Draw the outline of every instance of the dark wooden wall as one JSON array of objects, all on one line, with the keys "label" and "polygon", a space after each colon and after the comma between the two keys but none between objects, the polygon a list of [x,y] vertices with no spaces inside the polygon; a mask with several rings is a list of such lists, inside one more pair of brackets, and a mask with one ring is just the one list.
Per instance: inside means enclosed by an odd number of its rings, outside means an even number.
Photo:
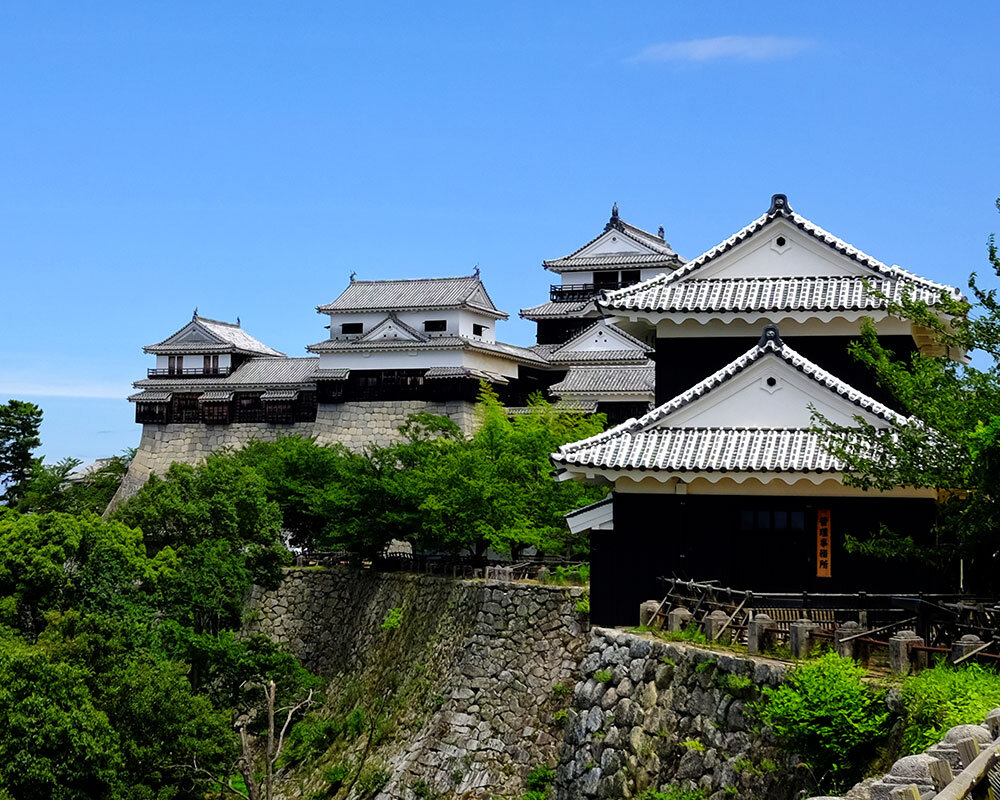
[{"label": "dark wooden wall", "polygon": [[[847,534],[866,539],[883,524],[925,540],[934,521],[935,507],[933,500],[869,498],[694,496],[616,493],[614,497],[614,531],[591,534],[591,620],[600,625],[637,625],[639,604],[648,599],[661,599],[665,589],[658,577],[676,577],[688,580],[718,580],[720,584],[740,590],[784,592],[823,592],[866,591],[874,593],[950,590],[958,578],[942,569],[936,570],[917,564],[892,563],[846,552],[843,545]],[[816,578],[816,510],[831,510],[832,577]],[[788,525],[793,513],[803,514],[802,528],[797,530]],[[784,529],[775,528],[775,511],[786,515]],[[765,515],[771,520],[766,528],[758,524]]]}]

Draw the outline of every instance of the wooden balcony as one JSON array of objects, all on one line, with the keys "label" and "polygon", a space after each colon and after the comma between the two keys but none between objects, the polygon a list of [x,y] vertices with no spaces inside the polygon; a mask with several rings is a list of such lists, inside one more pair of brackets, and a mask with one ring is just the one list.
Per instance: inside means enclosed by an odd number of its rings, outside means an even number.
[{"label": "wooden balcony", "polygon": [[627,287],[639,282],[637,279],[627,281],[612,281],[596,283],[566,284],[561,284],[550,285],[550,302],[575,302],[585,301],[597,297],[604,291]]}]

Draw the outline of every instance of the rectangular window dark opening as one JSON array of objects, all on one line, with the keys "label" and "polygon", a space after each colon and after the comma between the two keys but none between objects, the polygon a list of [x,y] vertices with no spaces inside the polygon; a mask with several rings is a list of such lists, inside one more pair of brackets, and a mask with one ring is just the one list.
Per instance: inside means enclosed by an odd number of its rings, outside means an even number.
[{"label": "rectangular window dark opening", "polygon": [[621,273],[621,283],[623,287],[633,285],[640,282],[640,270],[623,270]]},{"label": "rectangular window dark opening", "polygon": [[424,320],[424,332],[445,332],[447,329],[447,320]]},{"label": "rectangular window dark opening", "polygon": [[359,334],[363,333],[363,323],[357,322],[353,322],[349,323],[341,323],[341,335]]},{"label": "rectangular window dark opening", "polygon": [[476,324],[474,323],[472,327],[473,335],[479,337],[483,336],[487,326],[480,324]]},{"label": "rectangular window dark opening", "polygon": [[616,271],[599,271],[594,273],[594,285],[596,289],[617,288],[619,281],[619,273]]}]

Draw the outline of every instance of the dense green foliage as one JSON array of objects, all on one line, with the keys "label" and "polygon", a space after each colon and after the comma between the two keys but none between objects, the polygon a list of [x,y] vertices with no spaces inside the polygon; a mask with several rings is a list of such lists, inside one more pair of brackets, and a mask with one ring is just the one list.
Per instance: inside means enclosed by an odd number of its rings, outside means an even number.
[{"label": "dense green foliage", "polygon": [[[904,486],[943,490],[934,539],[921,543],[888,528],[872,541],[851,541],[852,549],[883,557],[914,557],[940,566],[964,557],[967,569],[978,573],[985,589],[995,573],[996,532],[1000,526],[1000,498],[995,491],[1000,479],[1000,304],[995,289],[981,288],[974,273],[969,282],[971,302],[944,294],[932,305],[906,297],[889,305],[891,312],[926,332],[938,346],[938,355],[915,353],[904,358],[880,342],[874,324],[865,324],[861,338],[850,347],[855,357],[873,371],[880,385],[890,393],[907,418],[884,431],[859,420],[852,426],[838,426],[819,418],[827,449],[848,464],[847,481],[857,487],[881,489]],[[1000,258],[992,236],[987,251],[992,272],[1000,276]],[[968,365],[952,358],[968,351],[974,358]]]},{"label": "dense green foliage", "polygon": [[35,462],[32,453],[40,444],[39,429],[42,418],[42,410],[33,403],[12,399],[4,404],[0,404],[0,486],[6,487],[5,492],[0,498],[9,505],[17,502],[23,492],[31,474]]},{"label": "dense green foliage", "polygon": [[45,464],[42,459],[35,459],[17,504],[17,509],[23,512],[39,512],[58,511],[72,513],[82,513],[86,512],[103,513],[120,485],[129,467],[135,451],[129,450],[121,455],[110,458],[107,463],[78,480],[69,480],[70,476],[82,463],[78,459],[66,458],[52,465]]},{"label": "dense green foliage", "polygon": [[[252,778],[233,726],[239,719],[259,735],[267,715],[260,712],[265,687],[275,682],[278,706],[298,703],[317,682],[294,659],[263,638],[240,635],[245,599],[252,584],[273,585],[290,557],[285,545],[343,548],[363,559],[377,555],[392,538],[406,538],[425,550],[482,556],[488,547],[515,555],[526,546],[563,551],[571,549],[562,514],[603,494],[574,482],[553,482],[548,454],[563,442],[597,432],[603,421],[559,412],[539,400],[531,413],[510,419],[493,394],[483,392],[479,433],[465,438],[449,419],[425,414],[412,417],[399,444],[358,453],[293,437],[211,455],[199,466],[173,464],[163,477],[154,477],[107,520],[98,517],[128,469],[127,455],[80,482],[66,479],[79,464],[69,459],[50,467],[31,459],[41,412],[28,404],[5,406],[7,505],[0,508],[0,719],[0,797],[106,800],[194,800]],[[385,783],[389,774],[367,756],[412,699],[426,695],[425,683],[401,685],[387,673],[340,707],[310,714],[293,727],[282,762],[287,766],[326,751],[332,743],[358,741],[363,751],[337,779],[371,795]],[[400,647],[404,610],[395,607],[383,622],[384,648]]]},{"label": "dense green foliage", "polygon": [[994,670],[971,664],[953,667],[943,662],[905,679],[902,689],[902,697],[905,713],[903,744],[908,753],[919,753],[942,739],[949,728],[962,724],[981,724],[989,711],[1000,705],[1000,676]]},{"label": "dense green foliage", "polygon": [[784,683],[776,688],[765,688],[762,699],[753,708],[761,724],[786,747],[804,759],[812,769],[816,782],[823,791],[831,793],[850,786],[863,775],[887,729],[888,712],[885,707],[882,693],[864,682],[865,670],[852,660],[842,658],[832,652],[795,668]]},{"label": "dense green foliage", "polygon": [[378,555],[392,539],[406,539],[421,551],[483,557],[488,549],[517,557],[529,545],[547,552],[578,552],[581,544],[569,536],[563,517],[567,511],[603,497],[605,490],[574,481],[554,482],[549,456],[559,445],[595,434],[603,428],[603,417],[560,412],[538,397],[532,401],[529,413],[510,416],[490,389],[484,388],[477,409],[479,428],[467,438],[449,418],[425,413],[413,414],[403,429],[400,443],[355,453],[339,445],[320,446],[308,439],[289,436],[274,443],[254,442],[241,451],[213,455],[204,469],[182,471],[175,466],[165,478],[144,489],[147,519],[124,510],[119,514],[151,535],[158,529],[177,527],[170,521],[179,514],[181,526],[189,526],[189,517],[179,509],[177,495],[187,496],[185,484],[207,479],[205,469],[221,471],[223,463],[232,474],[250,476],[263,490],[263,496],[272,504],[292,545],[312,549],[344,549],[363,559]]}]

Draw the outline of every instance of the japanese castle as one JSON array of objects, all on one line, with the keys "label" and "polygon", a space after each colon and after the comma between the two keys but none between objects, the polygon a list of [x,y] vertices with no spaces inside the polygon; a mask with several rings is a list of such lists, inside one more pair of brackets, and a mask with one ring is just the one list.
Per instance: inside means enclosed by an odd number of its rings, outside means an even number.
[{"label": "japanese castle", "polygon": [[907,569],[887,569],[886,564],[845,550],[845,537],[866,538],[884,523],[900,534],[926,540],[935,515],[935,492],[928,490],[865,491],[844,484],[841,464],[824,450],[814,429],[816,412],[837,425],[856,426],[858,418],[879,429],[903,419],[875,385],[872,375],[848,354],[847,343],[859,335],[863,319],[872,319],[883,344],[900,354],[932,348],[930,333],[887,313],[887,298],[913,297],[934,304],[945,292],[958,298],[960,291],[882,263],[792,211],[785,196],[776,194],[765,214],[693,260],[669,272],[602,294],[595,306],[614,323],[638,337],[655,335],[656,408],[588,439],[565,445],[553,457],[562,478],[600,482],[614,488],[608,500],[568,515],[571,529],[591,531],[592,620],[599,624],[634,624],[639,603],[665,593],[659,577],[716,581],[739,589],[776,592],[867,590],[906,591],[933,583]]},{"label": "japanese castle", "polygon": [[[343,429],[346,409],[364,418],[396,408],[393,427],[419,408],[452,415],[467,429],[481,380],[490,384],[513,413],[538,391],[567,411],[606,413],[610,427],[598,436],[565,445],[552,456],[558,479],[597,482],[613,489],[607,500],[567,515],[571,530],[591,536],[592,618],[598,624],[633,623],[641,601],[662,595],[661,577],[708,580],[755,591],[850,590],[870,586],[877,571],[882,590],[911,589],[918,581],[845,549],[846,536],[865,537],[885,523],[918,539],[927,535],[935,514],[935,493],[908,489],[878,492],[846,486],[839,463],[824,450],[813,428],[816,412],[837,424],[885,427],[902,418],[866,370],[847,353],[866,318],[873,321],[883,344],[901,355],[934,347],[930,333],[888,314],[888,301],[908,296],[935,303],[944,292],[959,298],[961,292],[873,258],[793,211],[780,193],[759,218],[689,262],[667,244],[662,226],[655,235],[621,220],[617,206],[598,235],[567,255],[541,263],[558,277],[546,302],[519,311],[537,326],[536,343],[523,347],[497,339],[497,328],[508,316],[494,305],[479,274],[414,280],[352,280],[338,298],[315,309],[328,321],[328,336],[306,347],[308,357],[289,357],[254,338],[239,325],[195,316],[170,337],[143,349],[157,359],[132,397],[145,442],[176,458],[170,442],[205,428],[222,444],[286,431],[357,446]],[[157,459],[140,459],[149,474]]]}]

